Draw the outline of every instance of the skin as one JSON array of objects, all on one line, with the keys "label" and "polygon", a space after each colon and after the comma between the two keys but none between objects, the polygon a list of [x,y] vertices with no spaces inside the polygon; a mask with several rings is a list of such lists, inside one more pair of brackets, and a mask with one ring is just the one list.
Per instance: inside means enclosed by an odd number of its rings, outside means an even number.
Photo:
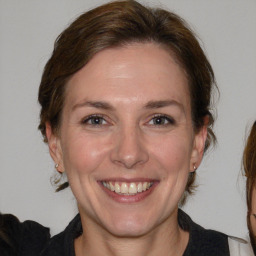
[{"label": "skin", "polygon": [[[198,167],[202,158],[207,131],[205,126],[195,135],[192,123],[189,91],[187,78],[183,70],[169,53],[156,44],[132,44],[123,48],[106,49],[95,55],[91,61],[71,78],[67,85],[65,101],[59,134],[53,134],[50,124],[47,124],[47,134],[51,156],[55,162],[59,164],[58,170],[67,174],[70,186],[77,200],[84,232],[75,242],[76,255],[117,255],[121,256],[130,255],[182,255],[188,242],[189,234],[180,229],[177,220],[178,203],[184,191],[189,173],[194,171],[194,165]],[[101,184],[103,180],[128,181],[153,180],[154,186],[147,195],[135,201],[124,196],[119,196],[114,199],[104,190]]]}]

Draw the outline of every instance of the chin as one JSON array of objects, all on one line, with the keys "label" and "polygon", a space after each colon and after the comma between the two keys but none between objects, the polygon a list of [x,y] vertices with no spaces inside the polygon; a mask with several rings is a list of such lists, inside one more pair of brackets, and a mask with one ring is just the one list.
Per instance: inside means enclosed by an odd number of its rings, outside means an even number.
[{"label": "chin", "polygon": [[124,225],[116,227],[112,227],[109,231],[111,234],[117,237],[122,237],[131,238],[140,237],[148,233],[149,233],[150,229],[145,227],[137,226],[133,225],[125,225],[125,228]]},{"label": "chin", "polygon": [[118,237],[137,237],[142,236],[146,234],[151,231],[153,225],[151,224],[150,226],[151,221],[145,221],[145,218],[138,218],[140,217],[134,218],[127,218],[121,217],[123,218],[116,218],[116,219],[112,221],[111,225],[107,225],[105,226],[109,232]]}]

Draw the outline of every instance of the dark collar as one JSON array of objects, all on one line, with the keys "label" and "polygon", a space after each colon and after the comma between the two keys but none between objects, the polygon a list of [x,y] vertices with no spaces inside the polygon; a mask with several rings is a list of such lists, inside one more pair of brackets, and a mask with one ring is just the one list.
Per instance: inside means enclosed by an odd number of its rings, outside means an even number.
[{"label": "dark collar", "polygon": [[[183,255],[184,256],[229,256],[228,238],[225,234],[215,231],[211,230],[207,230],[203,228],[199,225],[193,222],[189,216],[186,213],[179,209],[178,214],[178,223],[182,229],[189,232],[189,241],[186,249]],[[74,245],[74,240],[83,233],[80,216],[79,213],[69,224],[65,230],[61,233],[53,237],[50,241],[47,248],[40,256],[48,256],[53,255],[60,256],[75,256]]]},{"label": "dark collar", "polygon": [[220,232],[205,229],[199,225],[193,222],[192,220],[186,213],[179,209],[178,215],[178,219],[180,227],[184,230],[189,232],[189,241],[186,249],[183,256],[229,256],[228,236]]}]

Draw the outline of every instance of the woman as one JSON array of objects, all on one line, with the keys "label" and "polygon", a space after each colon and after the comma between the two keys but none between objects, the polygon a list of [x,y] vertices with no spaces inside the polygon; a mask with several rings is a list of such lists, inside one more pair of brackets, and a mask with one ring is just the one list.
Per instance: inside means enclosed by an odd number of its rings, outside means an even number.
[{"label": "woman", "polygon": [[236,249],[230,249],[230,239],[224,234],[214,231],[206,230],[193,222],[178,206],[193,189],[196,170],[200,164],[204,153],[215,139],[212,127],[214,120],[210,111],[211,94],[214,84],[214,73],[196,38],[183,20],[174,14],[161,9],[148,8],[134,1],[117,1],[99,7],[83,14],[68,27],[57,39],[53,53],[45,68],[39,90],[39,102],[41,106],[41,117],[39,128],[48,146],[58,172],[67,174],[68,182],[60,185],[58,191],[70,185],[77,200],[79,214],[62,233],[52,238],[42,255],[153,255],[231,255],[232,250],[238,251],[241,245],[237,242],[231,242]]},{"label": "woman", "polygon": [[247,177],[246,186],[247,204],[248,210],[247,219],[247,223],[249,231],[250,239],[255,254],[256,252],[256,190],[255,186],[256,172],[256,121],[255,121],[252,127],[249,135],[247,141],[244,151],[243,160],[245,175]]}]

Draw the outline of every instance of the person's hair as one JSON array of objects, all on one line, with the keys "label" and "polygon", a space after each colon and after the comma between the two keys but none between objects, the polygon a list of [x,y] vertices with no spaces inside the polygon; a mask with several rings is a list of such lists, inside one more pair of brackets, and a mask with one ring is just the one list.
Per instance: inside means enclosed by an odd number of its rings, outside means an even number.
[{"label": "person's hair", "polygon": [[[38,99],[41,106],[40,122],[39,129],[44,137],[44,141],[47,142],[46,133],[46,122],[49,122],[54,133],[58,134],[61,121],[61,115],[65,98],[65,86],[72,75],[85,66],[93,57],[97,53],[107,48],[120,47],[135,43],[154,43],[161,46],[173,56],[184,70],[188,79],[191,100],[192,118],[195,132],[197,132],[205,125],[207,125],[208,133],[205,148],[205,152],[211,143],[215,143],[216,138],[212,130],[214,120],[211,110],[211,99],[213,87],[217,87],[215,83],[214,73],[210,64],[194,34],[185,21],[175,14],[164,9],[146,7],[135,1],[131,0],[124,1],[114,1],[98,7],[82,14],[67,28],[56,39],[53,52],[44,69],[40,86]],[[185,192],[192,193],[194,186],[195,176],[193,172],[189,177]],[[60,190],[69,184],[65,183],[56,190]]]},{"label": "person's hair", "polygon": [[4,214],[0,213],[0,243],[1,253],[3,253],[3,255],[18,255],[18,245],[13,236],[11,232],[12,232],[12,225],[9,224],[12,223],[12,222],[18,220],[15,216],[8,214]]},{"label": "person's hair", "polygon": [[252,214],[251,209],[252,211],[252,197],[253,189],[256,188],[256,121],[255,121],[252,127],[246,143],[243,155],[243,161],[244,173],[247,179],[246,182],[246,196],[248,212],[247,213],[247,224],[252,245],[255,252],[256,252],[256,246],[255,235],[253,235],[252,228],[250,220],[250,215]]}]

